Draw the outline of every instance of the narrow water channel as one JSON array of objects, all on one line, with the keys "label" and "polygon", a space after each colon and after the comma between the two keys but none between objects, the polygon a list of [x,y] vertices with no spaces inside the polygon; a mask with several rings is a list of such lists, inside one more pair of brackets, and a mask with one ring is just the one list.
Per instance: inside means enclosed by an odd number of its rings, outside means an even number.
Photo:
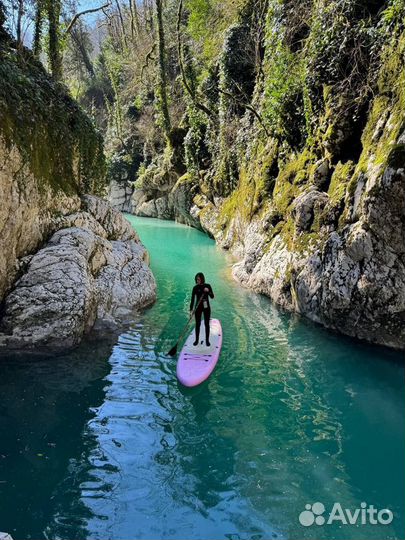
[{"label": "narrow water channel", "polygon": [[[298,317],[282,313],[265,298],[240,288],[230,279],[230,260],[203,233],[174,223],[130,217],[150,253],[152,268],[158,283],[158,300],[113,344],[101,341],[84,343],[77,351],[58,358],[11,356],[0,360],[0,527],[18,539],[167,539],[180,540],[243,539],[380,540],[405,538],[405,388],[403,355],[338,336]],[[175,361],[166,355],[188,315],[189,295],[196,271],[203,271],[214,289],[213,316],[222,320],[224,342],[221,358],[211,378],[196,389],[181,388],[175,377]],[[353,510],[364,502],[395,513],[390,525],[344,525],[338,522],[303,527],[298,520],[307,503],[323,502],[326,515],[335,502]]]}]

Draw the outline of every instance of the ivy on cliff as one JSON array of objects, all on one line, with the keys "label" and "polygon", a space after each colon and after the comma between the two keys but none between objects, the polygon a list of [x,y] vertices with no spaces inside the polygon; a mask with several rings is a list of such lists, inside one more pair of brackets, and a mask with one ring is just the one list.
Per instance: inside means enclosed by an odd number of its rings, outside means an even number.
[{"label": "ivy on cliff", "polygon": [[40,63],[26,50],[21,54],[10,46],[10,42],[2,40],[0,44],[0,134],[9,146],[15,145],[43,189],[50,187],[55,190],[61,190],[67,193],[102,192],[105,185],[105,166],[102,139],[87,116],[69,95],[64,87],[50,78]]}]

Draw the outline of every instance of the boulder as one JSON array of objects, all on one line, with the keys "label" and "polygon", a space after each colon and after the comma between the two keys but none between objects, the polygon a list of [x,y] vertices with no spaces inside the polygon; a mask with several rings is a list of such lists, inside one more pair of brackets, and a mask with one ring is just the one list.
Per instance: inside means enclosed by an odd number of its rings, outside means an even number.
[{"label": "boulder", "polygon": [[21,349],[61,350],[78,345],[82,339],[94,326],[96,322],[98,327],[115,326],[133,316],[135,310],[151,304],[156,299],[156,284],[148,265],[147,253],[130,224],[104,201],[95,197],[86,196],[83,201],[84,211],[67,216],[59,222],[66,227],[54,233],[46,245],[24,262],[25,271],[5,300],[0,343],[3,347]]},{"label": "boulder", "polygon": [[95,218],[106,232],[108,240],[134,240],[139,242],[139,237],[130,223],[125,219],[123,215],[112,208],[105,200],[95,196],[85,195],[82,199],[82,208]]},{"label": "boulder", "polygon": [[170,201],[168,197],[167,196],[163,196],[155,200],[155,204],[157,216],[160,219],[167,219],[165,220],[173,219],[174,217],[173,209]]},{"label": "boulder", "polygon": [[313,189],[312,191],[307,192],[300,195],[294,201],[292,213],[295,223],[297,231],[302,232],[309,231],[313,222],[315,214],[324,208],[329,199],[326,194]]},{"label": "boulder", "polygon": [[314,184],[318,190],[323,190],[327,188],[329,183],[330,177],[330,165],[328,159],[324,158],[325,159],[320,160],[315,164],[313,176],[312,180]]},{"label": "boulder", "polygon": [[114,180],[111,180],[109,187],[108,201],[114,209],[124,212],[132,212],[132,203],[131,199],[134,189],[132,183],[125,181],[118,182]]},{"label": "boulder", "polygon": [[136,215],[143,217],[150,217],[157,218],[158,216],[156,207],[155,200],[149,200],[151,201],[146,201],[139,205],[139,206],[136,210]]}]

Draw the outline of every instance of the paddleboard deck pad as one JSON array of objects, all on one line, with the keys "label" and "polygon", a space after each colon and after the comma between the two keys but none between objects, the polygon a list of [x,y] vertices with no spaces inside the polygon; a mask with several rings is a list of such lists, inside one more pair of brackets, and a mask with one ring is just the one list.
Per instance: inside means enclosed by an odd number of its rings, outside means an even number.
[{"label": "paddleboard deck pad", "polygon": [[195,328],[187,339],[185,344],[181,350],[177,364],[177,379],[184,385],[188,387],[193,387],[203,382],[210,376],[218,361],[222,345],[222,330],[220,321],[216,319],[210,319],[210,347],[205,346],[205,332],[204,321],[201,322],[200,335],[200,341],[198,345],[194,347],[195,335]]}]

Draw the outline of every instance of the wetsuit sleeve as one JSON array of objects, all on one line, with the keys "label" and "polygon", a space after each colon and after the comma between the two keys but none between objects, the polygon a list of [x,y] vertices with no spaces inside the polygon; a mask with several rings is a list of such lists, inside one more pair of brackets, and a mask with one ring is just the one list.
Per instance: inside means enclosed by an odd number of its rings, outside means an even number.
[{"label": "wetsuit sleeve", "polygon": [[209,297],[213,299],[214,297],[214,293],[213,293],[211,285],[208,285],[209,291],[208,293]]},{"label": "wetsuit sleeve", "polygon": [[190,306],[190,311],[193,310],[194,303],[196,294],[195,290],[195,286],[192,291],[191,301]]}]

